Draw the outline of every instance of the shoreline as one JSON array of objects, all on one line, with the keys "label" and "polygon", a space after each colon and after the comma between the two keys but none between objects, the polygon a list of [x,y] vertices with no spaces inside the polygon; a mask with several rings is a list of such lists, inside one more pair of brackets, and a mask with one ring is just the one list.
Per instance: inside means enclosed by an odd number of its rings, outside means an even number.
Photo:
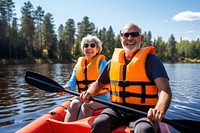
[{"label": "shoreline", "polygon": [[[0,59],[0,65],[10,65],[25,64],[40,64],[47,63],[51,64],[60,63],[64,63],[69,64],[67,63],[77,62],[76,60],[70,61],[72,62],[66,61],[53,60],[47,59]],[[185,59],[180,59],[176,62],[172,62],[168,61],[162,63],[200,63],[200,59],[196,59],[184,58]]]},{"label": "shoreline", "polygon": [[47,59],[0,59],[0,65],[12,65],[27,64],[40,64],[47,63],[51,64],[58,63],[66,63],[66,64],[74,62],[75,61],[70,62],[64,61],[55,60],[57,61],[53,60]]}]

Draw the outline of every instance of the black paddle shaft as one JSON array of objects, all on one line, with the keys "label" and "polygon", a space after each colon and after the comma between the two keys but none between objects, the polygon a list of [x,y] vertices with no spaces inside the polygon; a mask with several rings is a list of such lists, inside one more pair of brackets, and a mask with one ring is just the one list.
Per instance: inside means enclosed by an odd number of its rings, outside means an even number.
[{"label": "black paddle shaft", "polygon": [[[46,91],[49,92],[61,92],[63,91],[76,96],[79,96],[79,93],[76,93],[76,92],[64,89],[63,87],[53,80],[45,76],[34,72],[28,71],[27,71],[25,75],[25,79],[27,83],[33,86]],[[185,120],[171,120],[164,118],[161,121],[169,124],[178,130],[182,132],[187,132],[200,133],[200,123],[199,121]],[[131,108],[117,104],[110,102],[109,102],[92,97],[91,96],[90,100],[93,101],[110,106],[111,107],[136,113],[139,115],[146,117],[148,115],[146,114],[148,113]],[[188,126],[189,125],[191,126]]]}]

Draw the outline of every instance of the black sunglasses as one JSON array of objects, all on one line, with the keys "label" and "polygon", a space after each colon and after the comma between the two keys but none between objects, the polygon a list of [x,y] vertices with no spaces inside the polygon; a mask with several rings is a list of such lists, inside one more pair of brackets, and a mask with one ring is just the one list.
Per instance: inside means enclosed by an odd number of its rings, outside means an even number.
[{"label": "black sunglasses", "polygon": [[121,37],[125,37],[128,38],[131,34],[131,37],[138,37],[140,34],[140,32],[133,32],[129,33],[124,33],[120,34],[123,36]]},{"label": "black sunglasses", "polygon": [[97,45],[93,43],[91,44],[84,44],[83,46],[84,48],[88,48],[90,46],[92,48],[93,48]]}]

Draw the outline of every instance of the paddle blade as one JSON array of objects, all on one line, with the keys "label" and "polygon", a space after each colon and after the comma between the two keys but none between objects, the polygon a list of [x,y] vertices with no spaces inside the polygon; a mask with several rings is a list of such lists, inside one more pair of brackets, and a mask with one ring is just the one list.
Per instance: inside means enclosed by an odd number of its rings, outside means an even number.
[{"label": "paddle blade", "polygon": [[25,75],[25,81],[29,84],[38,88],[44,90],[48,92],[57,92],[64,91],[64,88],[56,82],[49,78],[43,75],[40,75],[40,74],[29,71],[27,71]]},{"label": "paddle blade", "polygon": [[[27,71],[25,77],[26,82],[31,85],[40,89],[44,90],[48,92],[58,92],[63,91],[76,96],[79,96],[79,94],[73,91],[67,90],[66,90],[60,85],[56,82],[49,78],[43,75],[29,71]],[[186,120],[170,120],[165,118],[164,117],[162,121],[169,124],[173,127],[182,132],[190,132],[194,133],[198,132],[199,133],[199,126],[200,126],[198,121]],[[131,112],[137,113],[138,115],[145,116],[147,115],[146,112],[142,112],[142,111],[131,108],[117,104],[110,102],[109,102],[92,97],[91,96],[90,100],[93,101],[107,105],[111,107],[117,108],[118,109],[125,110]]]}]

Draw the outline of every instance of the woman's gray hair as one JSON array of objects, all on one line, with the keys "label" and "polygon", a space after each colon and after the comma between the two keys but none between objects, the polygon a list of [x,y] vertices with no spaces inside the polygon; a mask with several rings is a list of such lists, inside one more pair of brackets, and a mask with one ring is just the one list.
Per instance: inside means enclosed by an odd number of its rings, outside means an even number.
[{"label": "woman's gray hair", "polygon": [[90,35],[86,35],[88,36],[83,37],[81,43],[81,48],[83,52],[83,48],[84,44],[94,42],[97,46],[99,49],[99,55],[101,53],[102,49],[102,43],[98,37]]}]

